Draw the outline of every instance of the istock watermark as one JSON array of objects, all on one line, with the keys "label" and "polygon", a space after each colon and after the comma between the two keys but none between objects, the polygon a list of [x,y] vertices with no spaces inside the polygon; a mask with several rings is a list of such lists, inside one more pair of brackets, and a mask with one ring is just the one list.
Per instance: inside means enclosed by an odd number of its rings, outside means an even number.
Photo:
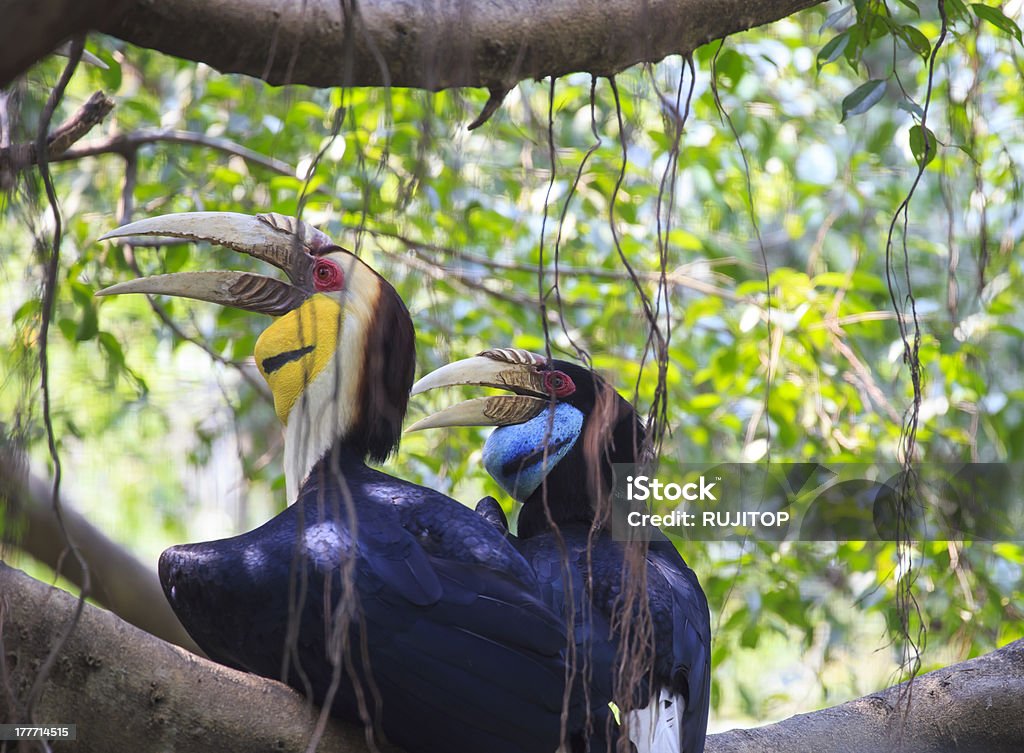
[{"label": "istock watermark", "polygon": [[658,530],[690,540],[748,540],[753,539],[827,541],[872,540],[943,540],[1024,541],[1024,463],[935,463],[918,465],[909,476],[899,464],[807,463],[664,464],[660,470],[626,465],[615,465],[615,488],[612,504],[612,534],[616,539],[650,539]]},{"label": "istock watermark", "polygon": [[626,480],[627,498],[631,501],[646,501],[650,499],[657,501],[676,501],[682,499],[689,501],[716,501],[713,490],[718,481],[708,483],[705,476],[700,476],[698,482],[689,482],[681,484],[670,482],[666,484],[658,479],[643,475],[627,476]]}]

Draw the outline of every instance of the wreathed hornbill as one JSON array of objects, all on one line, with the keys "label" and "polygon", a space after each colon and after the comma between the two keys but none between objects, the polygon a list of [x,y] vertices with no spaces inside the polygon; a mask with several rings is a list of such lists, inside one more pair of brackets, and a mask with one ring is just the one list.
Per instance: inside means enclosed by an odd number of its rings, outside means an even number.
[{"label": "wreathed hornbill", "polygon": [[[212,241],[283,268],[291,283],[249,273],[217,271],[156,276],[117,284],[101,293],[157,293],[195,298],[279,317],[260,336],[255,348],[256,363],[271,388],[277,414],[286,425],[285,464],[290,507],[249,533],[217,541],[172,547],[160,557],[159,572],[167,598],[189,633],[213,660],[289,683],[339,716],[380,726],[389,739],[410,751],[440,752],[551,753],[561,741],[566,635],[564,620],[544,603],[534,571],[498,529],[470,509],[437,492],[395,478],[365,465],[367,457],[382,461],[398,443],[414,369],[414,326],[394,288],[363,262],[305,223],[275,215],[195,213],[151,218],[119,228],[105,237],[155,235]],[[579,703],[569,703],[566,729],[572,750],[584,749],[572,733],[585,723]]]},{"label": "wreathed hornbill", "polygon": [[[579,684],[587,684],[590,697],[614,701],[626,718],[628,736],[640,753],[700,753],[704,748],[710,697],[710,619],[707,601],[696,576],[669,540],[657,530],[640,562],[628,567],[625,544],[612,538],[608,516],[614,463],[635,464],[645,431],[635,409],[598,375],[578,365],[515,349],[496,349],[442,367],[414,384],[413,394],[444,386],[473,385],[505,389],[516,394],[475,398],[440,411],[414,424],[409,430],[449,426],[497,426],[485,443],[482,456],[487,471],[512,497],[523,504],[518,517],[518,536],[510,538],[536,573],[548,604],[574,621]],[[645,595],[652,630],[647,638],[634,624],[632,638],[642,637],[632,666],[623,640],[629,621],[639,619]],[[631,573],[646,576],[645,591],[631,603],[626,580]],[[484,511],[493,522],[496,517],[493,505],[484,500]]]}]

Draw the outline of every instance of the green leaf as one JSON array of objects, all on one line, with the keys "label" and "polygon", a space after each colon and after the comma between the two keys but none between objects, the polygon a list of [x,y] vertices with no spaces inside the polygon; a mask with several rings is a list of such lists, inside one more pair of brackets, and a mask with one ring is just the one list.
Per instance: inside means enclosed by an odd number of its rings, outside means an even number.
[{"label": "green leaf", "polygon": [[953,23],[959,21],[970,27],[974,24],[967,7],[962,0],[946,0],[946,7],[947,15]]},{"label": "green leaf", "polygon": [[744,648],[752,649],[757,646],[760,636],[760,632],[756,620],[752,620],[742,631],[740,639],[740,645]]},{"label": "green leaf", "polygon": [[817,56],[817,69],[820,73],[821,68],[826,65],[833,62],[843,55],[851,39],[849,31],[844,31],[831,39],[819,52]]},{"label": "green leaf", "polygon": [[860,86],[845,98],[842,103],[842,122],[850,116],[864,113],[881,100],[886,88],[886,81],[882,79],[873,79]]},{"label": "green leaf", "polygon": [[853,5],[846,5],[841,7],[837,10],[829,14],[823,23],[819,30],[819,34],[830,28],[836,28],[841,20],[853,10]]},{"label": "green leaf", "polygon": [[897,108],[914,115],[919,118],[924,118],[924,111],[917,103],[907,99],[902,99],[897,104]]},{"label": "green leaf", "polygon": [[78,306],[83,307],[90,306],[93,300],[93,292],[91,288],[79,280],[70,280],[68,284],[74,301]]},{"label": "green leaf", "polygon": [[743,76],[746,69],[746,59],[734,50],[730,49],[726,49],[717,58],[715,64],[715,70],[718,75],[719,84],[728,89],[734,88]]},{"label": "green leaf", "polygon": [[927,60],[931,53],[931,44],[927,36],[915,27],[909,25],[905,25],[898,28],[897,32],[899,36],[907,45],[909,49],[917,54],[924,59]]},{"label": "green leaf", "polygon": [[123,351],[118,341],[114,335],[106,331],[100,331],[98,334],[98,341],[103,350],[105,351],[111,365],[117,368],[121,368],[125,365],[125,361]]},{"label": "green leaf", "polygon": [[856,272],[852,276],[845,272],[832,271],[819,274],[814,277],[812,282],[815,287],[833,287],[845,290],[849,289],[882,293],[887,290],[885,284],[878,278],[872,275]]},{"label": "green leaf", "polygon": [[237,172],[225,166],[216,166],[212,171],[211,175],[216,180],[228,186],[234,186],[240,184],[245,178]]},{"label": "green leaf", "polygon": [[58,321],[58,326],[65,339],[69,341],[74,341],[78,324],[72,319],[64,317]]},{"label": "green leaf", "polygon": [[898,0],[901,4],[910,9],[920,18],[921,13],[920,8],[911,0]]},{"label": "green leaf", "polygon": [[122,75],[121,64],[106,50],[94,48],[90,50],[105,62],[108,67],[105,69],[99,69],[99,75],[105,88],[111,92],[117,92],[120,88],[122,81]]},{"label": "green leaf", "polygon": [[[923,130],[920,125],[916,125],[911,128],[909,136],[909,141],[910,147],[919,168],[923,168],[933,160],[937,152],[937,142],[934,133],[926,127]],[[925,132],[927,132],[927,145],[925,139]]]},{"label": "green leaf", "polygon": [[971,8],[979,18],[986,21],[1005,33],[1015,38],[1019,43],[1024,44],[1024,39],[1022,39],[1022,31],[1015,21],[1005,15],[1000,8],[990,6],[979,3],[972,3]]},{"label": "green leaf", "polygon": [[12,320],[13,324],[18,322],[24,318],[35,315],[40,310],[40,303],[38,299],[32,298],[25,302],[18,308],[13,316]]},{"label": "green leaf", "polygon": [[96,310],[93,305],[82,306],[82,317],[78,324],[75,333],[75,340],[80,342],[89,340],[96,336],[98,329],[98,323]]}]

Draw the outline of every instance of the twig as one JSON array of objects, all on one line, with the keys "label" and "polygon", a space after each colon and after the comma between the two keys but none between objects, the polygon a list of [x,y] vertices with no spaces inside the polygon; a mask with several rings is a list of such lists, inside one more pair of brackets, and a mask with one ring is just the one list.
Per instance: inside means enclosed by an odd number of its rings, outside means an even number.
[{"label": "twig", "polygon": [[[536,274],[536,266],[498,260],[445,246],[417,241],[399,233],[363,228],[364,232],[374,237],[387,238],[400,242],[419,259],[440,269],[451,270],[424,256],[424,251],[448,256],[492,269]],[[738,295],[726,289],[699,279],[687,273],[686,269],[692,266],[717,266],[738,263],[733,257],[710,259],[678,266],[667,278],[670,283],[702,293],[719,297],[730,301],[757,304],[753,298]],[[632,281],[633,277],[623,271],[596,267],[573,267],[559,266],[559,276],[625,281]],[[636,277],[645,281],[658,282],[661,278],[660,272],[635,271]]]},{"label": "twig", "polygon": [[211,136],[195,132],[164,128],[150,128],[116,135],[84,144],[74,149],[70,149],[52,159],[56,161],[67,161],[106,154],[118,154],[124,157],[146,145],[161,142],[205,147],[231,155],[240,157],[248,162],[258,165],[278,174],[295,178],[295,168],[285,162],[264,155],[225,138]]},{"label": "twig", "polygon": [[840,335],[839,327],[829,330],[829,337],[837,351],[847,360],[863,389],[870,398],[877,406],[885,411],[891,420],[900,421],[900,415],[891,404],[876,383],[870,370],[858,357],[853,350],[843,339]]},{"label": "twig", "polygon": [[51,156],[51,160],[67,151],[72,145],[105,119],[114,107],[114,101],[108,97],[103,92],[99,91],[93,94],[77,112],[54,131],[49,138],[48,152]]},{"label": "twig", "polygon": [[53,481],[51,491],[51,505],[63,539],[82,572],[82,583],[73,618],[66,626],[39,667],[26,698],[26,719],[31,720],[47,678],[81,616],[91,585],[89,568],[78,548],[69,536],[60,503],[60,488],[62,469],[52,418],[49,373],[48,332],[54,314],[63,227],[59,204],[48,163],[49,125],[56,109],[62,99],[84,49],[84,37],[78,37],[72,41],[69,59],[55,87],[50,93],[41,115],[36,144],[38,167],[54,222],[49,256],[47,260],[41,302],[41,320],[38,345],[43,414],[49,454],[53,467]]},{"label": "twig", "polygon": [[272,401],[272,395],[266,383],[261,379],[256,378],[245,368],[243,363],[230,360],[219,354],[199,338],[188,335],[177,325],[163,307],[151,296],[147,296],[152,309],[166,326],[170,329],[175,336],[200,348],[213,360],[222,365],[235,369],[250,386],[263,398],[268,401]]},{"label": "twig", "polygon": [[[102,92],[95,92],[74,114],[47,136],[47,156],[50,162],[58,160],[76,142],[93,128],[104,120],[114,107],[114,102]],[[0,173],[20,171],[39,162],[39,150],[36,142],[30,143],[13,144],[0,149]]]},{"label": "twig", "polygon": [[[467,126],[467,130],[474,130],[485,124],[500,107],[511,88],[506,85],[489,87],[489,97],[484,107],[479,115]],[[520,57],[525,50],[525,46],[520,49]]]},{"label": "twig", "polygon": [[828,314],[822,321],[807,325],[804,329],[810,331],[825,329],[839,333],[842,327],[863,322],[895,320],[899,315],[892,311],[877,310],[857,313],[840,317]]},{"label": "twig", "polygon": [[525,296],[519,296],[503,292],[492,288],[479,281],[475,280],[455,269],[443,267],[434,263],[423,260],[416,256],[409,256],[382,249],[378,249],[384,254],[394,259],[400,263],[422,271],[433,279],[457,283],[468,289],[480,292],[517,307],[530,308],[536,306],[536,300]]}]

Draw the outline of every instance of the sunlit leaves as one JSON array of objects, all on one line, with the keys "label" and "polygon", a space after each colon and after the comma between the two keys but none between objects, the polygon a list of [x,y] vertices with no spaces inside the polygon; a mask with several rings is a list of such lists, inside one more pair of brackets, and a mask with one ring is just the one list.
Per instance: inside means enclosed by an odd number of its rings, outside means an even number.
[{"label": "sunlit leaves", "polygon": [[894,28],[894,32],[909,48],[923,59],[927,59],[931,53],[932,49],[931,44],[927,36],[918,29],[910,25],[902,25]]},{"label": "sunlit leaves", "polygon": [[879,79],[873,79],[862,84],[842,100],[842,120],[845,121],[849,116],[862,114],[879,102],[885,93],[886,81]]},{"label": "sunlit leaves", "polygon": [[1018,43],[1024,44],[1024,39],[1022,39],[1022,31],[1015,21],[1004,14],[1000,8],[980,3],[972,3],[970,7],[977,16],[1001,31],[1017,40]]},{"label": "sunlit leaves", "polygon": [[851,36],[848,31],[844,31],[834,37],[820,49],[817,55],[817,66],[819,71],[823,66],[836,61],[844,54],[851,40]]},{"label": "sunlit leaves", "polygon": [[919,167],[925,167],[935,158],[937,151],[937,143],[935,135],[929,128],[923,128],[919,125],[915,125],[910,129],[909,136],[909,144],[915,160]]}]

